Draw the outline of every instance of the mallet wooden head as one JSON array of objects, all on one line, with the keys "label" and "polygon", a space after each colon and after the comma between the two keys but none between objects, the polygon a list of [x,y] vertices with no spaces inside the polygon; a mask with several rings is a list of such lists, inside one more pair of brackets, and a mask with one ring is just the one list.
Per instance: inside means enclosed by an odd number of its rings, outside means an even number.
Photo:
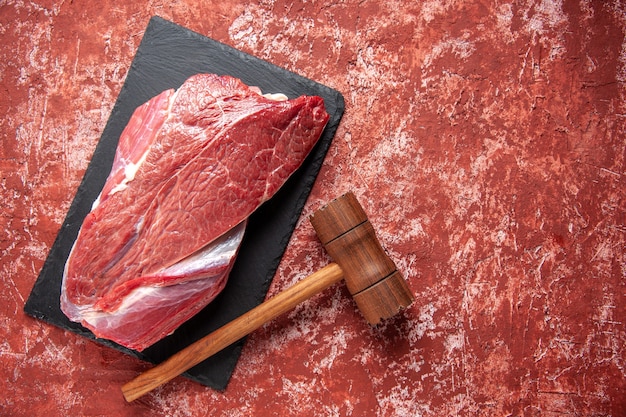
[{"label": "mallet wooden head", "polygon": [[394,315],[412,303],[413,296],[406,282],[382,247],[368,218],[354,194],[349,192],[327,204],[312,215],[310,220],[320,240],[329,254],[342,270],[347,287],[360,310],[368,322],[373,325]]}]

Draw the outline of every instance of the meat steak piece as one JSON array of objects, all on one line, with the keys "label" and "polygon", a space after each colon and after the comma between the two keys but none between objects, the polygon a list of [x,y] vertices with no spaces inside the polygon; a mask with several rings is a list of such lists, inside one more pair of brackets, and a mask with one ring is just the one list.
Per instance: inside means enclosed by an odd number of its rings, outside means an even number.
[{"label": "meat steak piece", "polygon": [[244,234],[246,220],[261,204],[272,197],[304,160],[319,138],[329,118],[322,99],[316,96],[302,96],[292,100],[269,98],[234,77],[200,74],[190,77],[177,91],[167,90],[136,109],[120,138],[111,172],[99,197],[84,220],[65,267],[61,291],[61,308],[71,321],[80,322],[97,336],[140,351],[169,334],[214,299],[224,287]]}]

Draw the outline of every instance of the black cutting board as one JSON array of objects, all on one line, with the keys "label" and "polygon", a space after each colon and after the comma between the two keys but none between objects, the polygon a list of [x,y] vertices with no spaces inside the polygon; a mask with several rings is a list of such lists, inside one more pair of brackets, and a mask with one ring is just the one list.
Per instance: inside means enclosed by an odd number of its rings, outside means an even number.
[{"label": "black cutting board", "polygon": [[[24,308],[27,314],[152,363],[158,363],[205,335],[261,303],[264,298],[332,140],[344,111],[344,100],[340,93],[330,88],[220,43],[158,17],[153,17],[149,23],[109,119],[62,226]],[[190,76],[199,73],[213,73],[237,77],[247,84],[260,87],[264,93],[281,92],[292,98],[302,95],[317,95],[323,97],[330,119],[322,137],[305,162],[276,195],[257,210],[250,218],[245,237],[226,288],[212,303],[172,334],[142,352],[130,350],[110,341],[95,338],[91,332],[80,325],[69,321],[61,311],[59,297],[64,265],[83,220],[103,186],[111,167],[119,137],[135,108],[164,90],[178,87]],[[220,390],[226,388],[240,354],[244,341],[242,340],[187,371],[185,376],[204,385]]]}]

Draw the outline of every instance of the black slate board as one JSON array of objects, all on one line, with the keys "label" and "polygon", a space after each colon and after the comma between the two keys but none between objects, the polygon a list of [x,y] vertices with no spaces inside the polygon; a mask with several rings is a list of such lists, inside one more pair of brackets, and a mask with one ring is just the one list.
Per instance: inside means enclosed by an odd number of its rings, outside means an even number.
[{"label": "black slate board", "polygon": [[[153,17],[149,23],[112,112],[66,217],[24,308],[25,312],[34,317],[152,363],[159,363],[181,349],[262,302],[318,173],[344,111],[344,100],[339,92],[196,33],[158,17]],[[331,118],[320,140],[301,168],[295,173],[278,193],[251,216],[243,243],[225,290],[207,307],[183,325],[173,334],[142,352],[133,351],[107,340],[98,339],[88,330],[76,323],[70,322],[60,310],[59,297],[64,264],[84,218],[98,195],[109,173],[118,140],[134,109],[165,89],[178,87],[191,75],[204,72],[235,76],[250,85],[258,86],[265,92],[281,92],[292,98],[302,95],[317,95],[323,97]],[[220,390],[226,388],[240,354],[244,341],[242,340],[189,370],[185,376],[204,385]]]}]

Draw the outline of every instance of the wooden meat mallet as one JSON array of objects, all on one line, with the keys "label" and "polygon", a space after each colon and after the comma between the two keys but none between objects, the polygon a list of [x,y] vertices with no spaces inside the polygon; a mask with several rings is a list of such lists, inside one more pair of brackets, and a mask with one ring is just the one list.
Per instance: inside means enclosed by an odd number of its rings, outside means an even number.
[{"label": "wooden meat mallet", "polygon": [[366,320],[373,325],[394,315],[412,303],[413,296],[407,284],[376,238],[375,232],[364,211],[353,193],[349,192],[331,202],[314,213],[310,219],[317,234],[327,251],[335,261],[249,311],[182,350],[160,364],[136,377],[121,388],[124,396],[129,403],[170,380],[242,338],[258,328],[344,278],[348,289]]}]

